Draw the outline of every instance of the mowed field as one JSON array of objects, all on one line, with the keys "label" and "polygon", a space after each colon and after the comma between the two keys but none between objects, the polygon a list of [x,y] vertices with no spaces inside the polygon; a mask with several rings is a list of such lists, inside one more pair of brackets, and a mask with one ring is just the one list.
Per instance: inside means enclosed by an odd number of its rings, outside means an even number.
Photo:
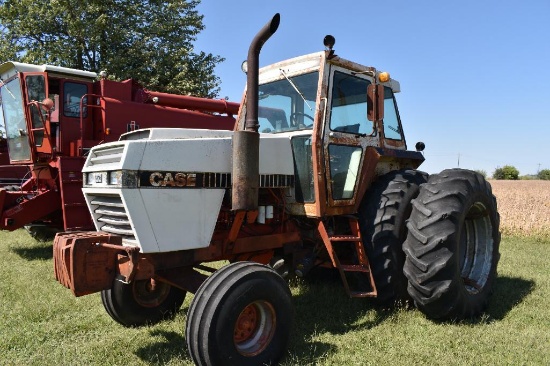
[{"label": "mowed field", "polygon": [[501,231],[503,235],[530,236],[534,236],[550,238],[550,181],[538,180],[519,180],[515,181],[501,180],[491,180],[490,182],[494,194],[497,198],[498,207],[501,218]]}]

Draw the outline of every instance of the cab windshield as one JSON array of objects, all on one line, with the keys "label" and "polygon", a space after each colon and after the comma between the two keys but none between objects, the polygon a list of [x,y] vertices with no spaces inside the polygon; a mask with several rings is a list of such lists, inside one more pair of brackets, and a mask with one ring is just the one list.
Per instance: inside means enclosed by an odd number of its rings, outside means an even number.
[{"label": "cab windshield", "polygon": [[273,82],[265,84],[259,86],[259,105],[258,118],[260,126],[258,132],[265,133],[272,133],[310,129],[312,128],[316,109],[316,98],[319,73],[315,72],[291,77],[289,77],[282,72],[283,79]]},{"label": "cab windshield", "polygon": [[0,84],[0,98],[1,117],[0,122],[5,126],[9,152],[10,160],[15,161],[30,160],[31,153],[27,135],[28,135],[27,126],[24,114],[24,106],[19,77],[4,84]]}]

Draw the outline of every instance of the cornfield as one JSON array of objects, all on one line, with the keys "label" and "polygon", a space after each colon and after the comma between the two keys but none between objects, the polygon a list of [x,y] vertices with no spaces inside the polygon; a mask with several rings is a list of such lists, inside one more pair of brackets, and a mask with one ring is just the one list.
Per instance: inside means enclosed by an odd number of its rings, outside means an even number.
[{"label": "cornfield", "polygon": [[540,180],[520,180],[516,181],[504,180],[491,180],[490,183],[492,187],[493,193],[496,197],[501,220],[501,231],[503,235],[522,236],[537,236],[546,238],[550,238],[550,181]]}]

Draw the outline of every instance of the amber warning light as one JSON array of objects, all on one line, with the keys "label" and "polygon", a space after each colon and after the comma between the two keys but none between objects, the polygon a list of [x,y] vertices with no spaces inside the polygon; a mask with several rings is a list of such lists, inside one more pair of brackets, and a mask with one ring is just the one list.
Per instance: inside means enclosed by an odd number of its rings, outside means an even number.
[{"label": "amber warning light", "polygon": [[379,81],[383,83],[389,81],[390,79],[390,74],[387,72],[380,72],[378,76]]}]

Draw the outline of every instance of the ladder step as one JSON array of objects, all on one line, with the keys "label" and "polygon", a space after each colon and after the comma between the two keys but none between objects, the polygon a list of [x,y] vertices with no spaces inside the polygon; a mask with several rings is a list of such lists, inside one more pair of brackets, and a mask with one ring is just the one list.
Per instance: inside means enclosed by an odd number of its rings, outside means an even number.
[{"label": "ladder step", "polygon": [[329,239],[330,241],[335,242],[361,242],[362,240],[361,238],[356,236],[350,235],[339,235],[335,236],[330,236]]},{"label": "ladder step", "polygon": [[359,272],[370,273],[369,268],[363,265],[357,264],[341,264],[341,267],[344,272]]}]

